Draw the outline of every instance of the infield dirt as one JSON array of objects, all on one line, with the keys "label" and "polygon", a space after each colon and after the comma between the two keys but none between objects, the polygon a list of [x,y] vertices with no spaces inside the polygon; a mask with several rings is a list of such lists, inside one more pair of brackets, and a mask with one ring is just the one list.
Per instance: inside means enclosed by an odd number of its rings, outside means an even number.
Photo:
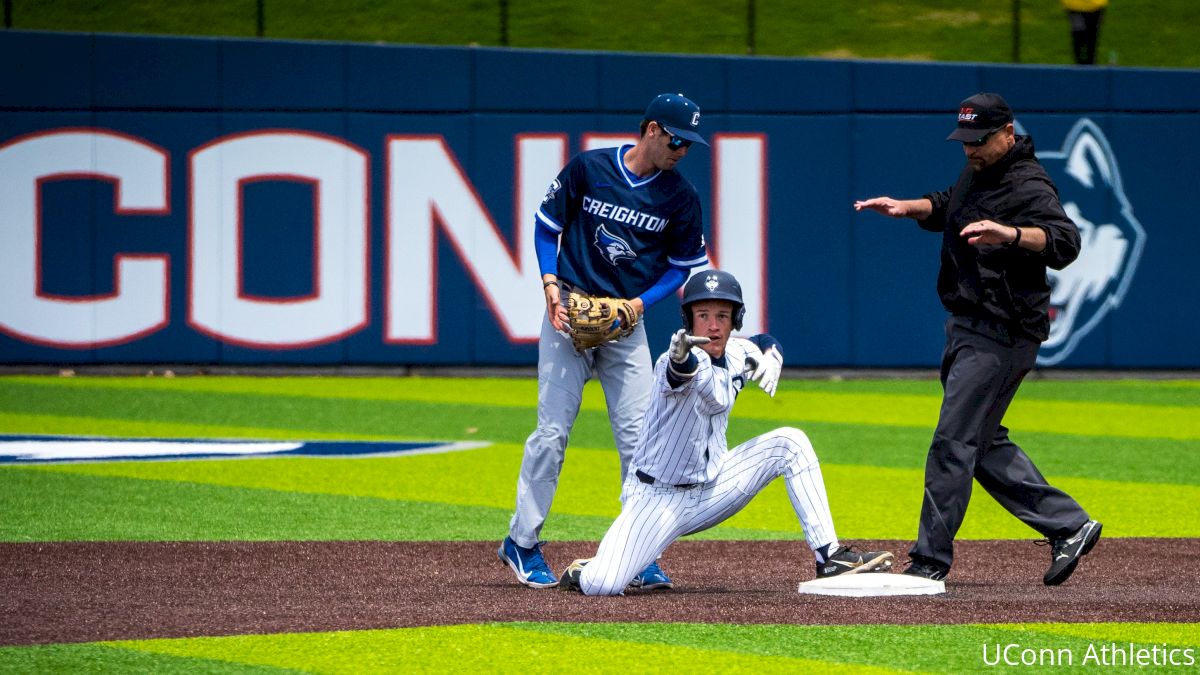
[{"label": "infield dirt", "polygon": [[[865,624],[1060,622],[1190,622],[1200,615],[1200,572],[1195,565],[1179,565],[1199,549],[1197,539],[1102,539],[1065,585],[1044,587],[1040,579],[1049,561],[1048,549],[1025,541],[963,541],[956,544],[956,565],[941,596],[835,599],[797,594],[797,583],[814,577],[812,555],[802,542],[680,541],[671,546],[660,561],[675,581],[675,590],[635,592],[616,598],[589,598],[555,589],[535,590],[518,585],[508,567],[497,560],[495,542],[96,542],[0,544],[0,644],[7,645],[263,633],[347,630],[508,621]],[[594,542],[548,543],[544,554],[556,570],[595,551]],[[853,541],[862,548],[895,552],[900,570],[908,541]]]}]

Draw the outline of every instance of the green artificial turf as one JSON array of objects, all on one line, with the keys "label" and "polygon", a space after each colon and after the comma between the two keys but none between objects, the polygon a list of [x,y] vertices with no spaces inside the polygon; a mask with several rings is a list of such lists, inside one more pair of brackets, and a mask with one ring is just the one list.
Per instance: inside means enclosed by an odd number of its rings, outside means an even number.
[{"label": "green artificial turf", "polygon": [[[0,540],[52,540],[359,539],[492,540],[500,537],[512,508],[523,440],[533,426],[536,386],[532,379],[250,378],[223,377],[113,378],[0,377],[0,432],[144,437],[474,440],[490,445],[458,452],[347,459],[302,457],[68,463],[0,468]],[[1014,439],[1024,444],[1048,475],[1106,524],[1106,536],[1200,536],[1200,441],[1198,388],[1187,382],[1031,382],[1011,412]],[[839,533],[848,538],[910,538],[919,507],[925,453],[936,415],[938,385],[929,381],[793,381],[784,382],[775,400],[750,390],[736,408],[729,435],[733,443],[787,424],[805,428],[818,450]],[[588,386],[545,536],[555,540],[597,540],[618,511],[619,470],[599,387]],[[734,519],[697,537],[723,539],[797,539],[802,536],[780,483],[775,483]],[[978,490],[960,537],[1029,539],[1036,536]],[[1090,421],[1094,416],[1112,435],[1097,433]],[[865,503],[855,497],[865,491],[875,496]]]},{"label": "green artificial turf", "polygon": [[[485,446],[442,453],[351,458],[286,457],[203,460],[80,462],[0,466],[0,541],[213,540],[499,540],[510,517],[524,438],[533,426],[536,384],[530,379],[180,377],[176,378],[0,377],[0,434],[86,435],[120,437],[483,441]],[[976,672],[997,669],[983,663],[984,644],[1017,644],[1074,655],[1072,670],[1111,671],[1111,666],[1082,663],[1088,649],[1113,644],[1197,648],[1198,624],[1064,624],[981,626],[770,626],[553,623],[468,625],[328,633],[261,635],[0,647],[0,672],[270,672],[525,671],[639,672],[694,669],[739,672]],[[1200,537],[1199,389],[1194,382],[1104,381],[1030,381],[1006,420],[1056,485],[1075,495],[1105,526],[1105,536]],[[839,534],[843,538],[911,539],[919,506],[923,461],[939,401],[937,381],[788,381],[773,400],[751,389],[740,401],[729,431],[733,443],[784,424],[804,428],[817,446]],[[618,467],[599,387],[589,385],[544,537],[553,540],[598,540],[617,512]],[[741,540],[803,538],[778,480],[733,519],[697,538]],[[960,539],[1036,539],[1034,534],[976,490]]]},{"label": "green artificial turf", "polygon": [[[384,630],[188,638],[0,648],[0,670],[11,672],[84,671],[103,669],[167,672],[264,672],[275,669],[327,672],[512,672],[650,672],[694,670],[709,672],[908,672],[953,673],[995,670],[985,663],[985,646],[991,660],[996,646],[1016,645],[1073,672],[1112,672],[1113,665],[1089,660],[1089,653],[1100,659],[1114,646],[1173,651],[1178,662],[1200,652],[1200,624],[1011,624],[989,625],[770,625],[516,623],[428,627]],[[1173,669],[1160,667],[1136,669],[1155,673]]]}]

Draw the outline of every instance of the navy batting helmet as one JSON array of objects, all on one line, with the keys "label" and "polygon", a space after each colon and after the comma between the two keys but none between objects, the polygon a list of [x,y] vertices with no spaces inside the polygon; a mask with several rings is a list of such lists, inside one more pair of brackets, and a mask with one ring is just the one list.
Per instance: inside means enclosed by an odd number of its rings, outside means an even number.
[{"label": "navy batting helmet", "polygon": [[681,312],[685,326],[690,333],[692,329],[692,317],[689,305],[702,300],[724,300],[733,303],[733,329],[740,330],[742,326],[745,310],[740,283],[728,272],[712,269],[695,274],[686,282],[681,303]]}]

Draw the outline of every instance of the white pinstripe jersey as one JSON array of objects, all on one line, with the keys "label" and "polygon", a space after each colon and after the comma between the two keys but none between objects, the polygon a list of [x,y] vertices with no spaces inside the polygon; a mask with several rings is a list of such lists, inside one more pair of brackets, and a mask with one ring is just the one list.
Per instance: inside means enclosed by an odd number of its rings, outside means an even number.
[{"label": "white pinstripe jersey", "polygon": [[744,369],[747,355],[762,359],[761,353],[755,344],[744,338],[732,337],[728,340],[724,356],[715,364],[706,352],[697,347],[692,349],[699,362],[695,377],[673,390],[667,378],[669,358],[667,352],[661,355],[655,365],[655,392],[645,416],[642,433],[634,452],[632,462],[634,467],[667,484],[688,484],[708,482],[717,476],[728,452],[726,434],[729,416],[738,394],[745,385]]}]

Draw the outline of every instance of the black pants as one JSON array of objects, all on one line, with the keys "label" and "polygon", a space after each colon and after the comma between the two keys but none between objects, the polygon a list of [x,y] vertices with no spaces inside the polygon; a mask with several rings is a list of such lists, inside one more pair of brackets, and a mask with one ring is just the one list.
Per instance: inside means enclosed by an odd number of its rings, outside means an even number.
[{"label": "black pants", "polygon": [[1012,441],[1001,422],[1024,376],[1033,368],[1040,342],[1010,335],[1003,326],[974,319],[951,317],[946,324],[947,341],[940,370],[944,394],[938,423],[927,459],[924,496],[920,517],[918,539],[910,551],[911,558],[949,571],[953,558],[953,541],[965,515],[975,479],[1006,510],[1046,537],[1057,538],[1071,534],[1088,520],[1088,515],[1074,499],[1049,484],[1023,450]]},{"label": "black pants", "polygon": [[1101,9],[1093,12],[1068,12],[1071,28],[1073,52],[1076,63],[1082,65],[1095,65],[1098,39],[1100,28],[1105,10]]}]

